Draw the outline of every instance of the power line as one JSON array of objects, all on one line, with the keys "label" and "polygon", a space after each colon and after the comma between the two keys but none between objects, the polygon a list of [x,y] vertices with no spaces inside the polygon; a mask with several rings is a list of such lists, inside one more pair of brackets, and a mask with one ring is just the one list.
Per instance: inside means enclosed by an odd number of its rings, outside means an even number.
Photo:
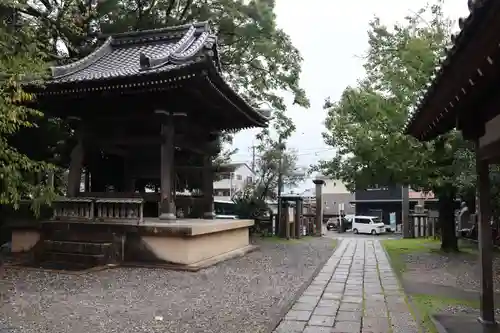
[{"label": "power line", "polygon": [[[299,152],[304,150],[300,149],[298,154],[295,155],[297,156],[301,156],[318,154],[319,153],[331,151],[336,150],[336,148],[323,148],[318,150],[301,153]],[[262,157],[262,155],[258,155],[253,152],[251,153],[253,154],[249,155],[246,153],[237,153],[231,156],[239,156],[252,157],[252,161],[254,157],[258,157],[258,158]]]}]

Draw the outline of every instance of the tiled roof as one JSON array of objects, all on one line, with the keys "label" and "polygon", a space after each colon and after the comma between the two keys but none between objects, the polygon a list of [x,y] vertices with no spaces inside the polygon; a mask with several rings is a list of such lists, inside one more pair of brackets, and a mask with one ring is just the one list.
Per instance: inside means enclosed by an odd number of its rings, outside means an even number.
[{"label": "tiled roof", "polygon": [[51,97],[66,94],[78,96],[79,92],[93,92],[97,96],[104,91],[121,91],[125,89],[141,91],[145,88],[155,90],[159,86],[163,90],[181,87],[183,82],[196,79],[198,83],[202,81],[204,86],[219,104],[218,109],[239,111],[242,116],[225,130],[236,130],[258,126],[265,127],[271,116],[269,112],[260,112],[252,107],[227,84],[222,77],[216,37],[211,31],[208,22],[202,22],[173,27],[115,34],[108,37],[104,44],[87,56],[71,64],[51,68],[52,76],[43,87],[37,86],[33,89],[41,96],[46,97],[52,103]]},{"label": "tiled roof", "polygon": [[210,31],[208,22],[199,23],[161,29],[116,34],[109,37],[105,43],[88,56],[68,65],[52,67],[52,80],[48,83],[63,83],[109,79],[169,71],[176,69],[204,60],[208,57],[212,57],[218,68],[218,58],[216,44],[216,37]]},{"label": "tiled roof", "polygon": [[[451,46],[446,48],[445,54],[441,59],[440,64],[435,69],[434,73],[431,75],[430,82],[428,82],[426,91],[417,99],[417,107],[411,111],[409,116],[405,125],[405,132],[409,133],[416,120],[421,114],[426,107],[430,99],[435,95],[442,80],[443,75],[448,69],[453,62],[457,53],[461,51],[470,40],[476,28],[487,12],[495,2],[495,0],[468,0],[469,16],[466,18],[459,18],[459,24],[460,30],[458,34],[452,35],[451,42]],[[434,129],[441,122],[455,115],[448,113],[447,109],[438,112],[434,121]],[[455,123],[450,121],[452,127],[443,129],[444,132],[452,129]]]}]

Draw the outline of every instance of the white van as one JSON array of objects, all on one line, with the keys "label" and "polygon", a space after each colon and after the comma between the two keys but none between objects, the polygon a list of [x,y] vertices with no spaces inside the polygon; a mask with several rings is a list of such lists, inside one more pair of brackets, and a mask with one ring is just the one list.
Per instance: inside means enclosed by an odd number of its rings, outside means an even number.
[{"label": "white van", "polygon": [[385,232],[386,225],[377,217],[369,216],[354,216],[352,226],[352,230],[354,234],[363,233],[377,235]]}]

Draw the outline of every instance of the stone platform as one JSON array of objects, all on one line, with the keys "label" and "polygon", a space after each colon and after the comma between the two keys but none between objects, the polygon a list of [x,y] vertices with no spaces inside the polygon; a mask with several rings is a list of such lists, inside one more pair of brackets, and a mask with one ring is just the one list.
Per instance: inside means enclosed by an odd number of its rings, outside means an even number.
[{"label": "stone platform", "polygon": [[225,220],[183,219],[168,222],[155,218],[147,218],[141,223],[126,221],[122,223],[113,222],[71,221],[44,221],[35,225],[12,228],[12,252],[32,251],[39,260],[43,260],[86,261],[86,266],[110,264],[141,265],[192,270],[197,270],[227,259],[242,255],[255,249],[249,242],[249,228],[254,224],[254,220]]}]

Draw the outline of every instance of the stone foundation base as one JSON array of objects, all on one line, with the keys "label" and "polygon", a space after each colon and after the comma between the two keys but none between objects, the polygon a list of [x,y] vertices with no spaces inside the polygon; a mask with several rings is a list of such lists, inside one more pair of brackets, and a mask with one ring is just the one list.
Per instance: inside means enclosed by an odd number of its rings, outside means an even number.
[{"label": "stone foundation base", "polygon": [[253,224],[253,220],[214,220],[190,219],[167,222],[157,219],[138,224],[118,224],[92,223],[57,221],[42,223],[39,229],[12,229],[12,252],[34,251],[36,260],[41,261],[60,262],[66,260],[73,262],[83,258],[87,264],[94,261],[101,265],[111,264],[160,265],[169,268],[196,270],[236,256],[243,255],[255,249],[250,243],[249,236],[249,229]]}]

